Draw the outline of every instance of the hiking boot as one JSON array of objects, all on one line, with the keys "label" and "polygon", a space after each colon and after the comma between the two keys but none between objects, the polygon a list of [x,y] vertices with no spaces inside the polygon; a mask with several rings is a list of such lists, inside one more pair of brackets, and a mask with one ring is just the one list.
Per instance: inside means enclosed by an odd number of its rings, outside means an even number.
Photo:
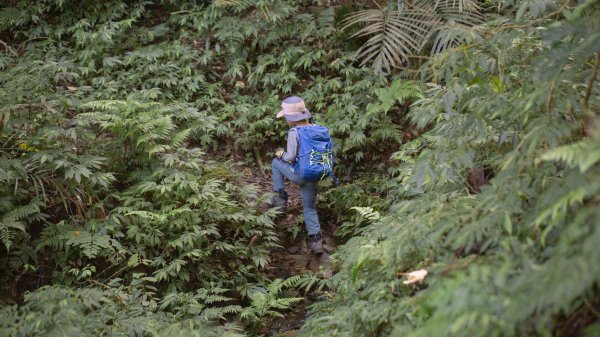
[{"label": "hiking boot", "polygon": [[319,234],[311,235],[308,236],[308,243],[310,250],[314,255],[319,256],[324,253],[325,250],[324,250],[322,242],[322,237],[320,233]]},{"label": "hiking boot", "polygon": [[277,208],[277,210],[283,213],[287,212],[287,207],[288,195],[284,190],[280,190],[274,193],[278,193],[273,196],[273,197],[271,201],[272,206],[276,208]]}]

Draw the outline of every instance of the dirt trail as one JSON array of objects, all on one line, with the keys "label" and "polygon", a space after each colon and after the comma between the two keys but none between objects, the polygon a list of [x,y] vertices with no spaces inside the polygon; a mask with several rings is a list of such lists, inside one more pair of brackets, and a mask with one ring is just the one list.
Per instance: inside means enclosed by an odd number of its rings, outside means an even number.
[{"label": "dirt trail", "polygon": [[[289,196],[287,214],[280,216],[276,222],[280,231],[281,247],[271,252],[271,269],[272,277],[284,279],[299,274],[311,272],[319,272],[319,268],[328,258],[328,253],[319,258],[310,255],[306,240],[306,229],[301,221],[302,207],[298,186],[286,180],[286,190]],[[304,296],[304,300],[295,305],[290,311],[285,313],[285,317],[271,319],[263,331],[263,336],[288,337],[296,336],[307,315],[306,308],[314,301],[308,296]],[[258,174],[259,169],[244,167],[242,171],[245,182],[259,185],[264,193],[271,192],[272,186],[270,176]],[[332,253],[336,247],[333,235],[334,228],[325,223],[321,223],[325,248],[328,252]],[[301,298],[303,294],[293,291],[288,296]]]}]

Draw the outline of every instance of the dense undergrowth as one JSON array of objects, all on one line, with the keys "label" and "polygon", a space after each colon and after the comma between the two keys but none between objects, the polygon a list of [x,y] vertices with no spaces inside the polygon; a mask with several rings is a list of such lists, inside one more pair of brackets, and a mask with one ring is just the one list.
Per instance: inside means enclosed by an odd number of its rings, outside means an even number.
[{"label": "dense undergrowth", "polygon": [[[282,289],[300,285],[322,294],[302,332],[310,336],[596,336],[599,332],[600,233],[600,130],[596,125],[600,94],[596,77],[600,61],[600,4],[596,1],[480,1],[482,19],[475,27],[447,27],[448,36],[460,36],[459,46],[385,74],[360,66],[354,52],[361,40],[348,40],[351,32],[339,30],[341,15],[364,5],[360,2],[278,1],[10,1],[0,12],[0,184],[1,289],[0,335],[233,335],[257,333],[265,318],[289,307],[298,299],[282,297]],[[266,192],[244,182],[240,167],[251,165],[262,171],[274,147],[282,144],[286,129],[272,120],[281,98],[293,94],[304,97],[318,121],[330,127],[336,142],[337,173],[343,186],[324,190],[319,205],[321,213],[338,224],[337,236],[346,242],[333,257],[337,273],[327,281],[308,276],[275,281],[269,271],[271,251],[280,245],[282,232],[275,222],[276,213],[264,206]],[[404,274],[420,268],[429,272],[423,283],[404,285]]]},{"label": "dense undergrowth", "polygon": [[[341,270],[328,282],[333,294],[331,300],[317,304],[307,327],[310,335],[357,336],[597,336],[600,332],[598,320],[600,260],[599,164],[600,134],[595,121],[599,107],[596,75],[600,60],[600,7],[598,1],[588,1],[571,10],[550,8],[536,19],[506,26],[503,20],[491,20],[481,30],[478,38],[452,52],[440,55],[429,62],[429,87],[425,98],[415,103],[408,114],[413,125],[427,130],[422,136],[404,145],[392,157],[399,161],[389,178],[397,184],[386,197],[385,211],[360,210],[369,223],[335,255]],[[422,268],[430,272],[422,284],[404,285],[405,273]],[[480,187],[473,179],[479,170],[482,183],[489,178],[489,183]]]}]

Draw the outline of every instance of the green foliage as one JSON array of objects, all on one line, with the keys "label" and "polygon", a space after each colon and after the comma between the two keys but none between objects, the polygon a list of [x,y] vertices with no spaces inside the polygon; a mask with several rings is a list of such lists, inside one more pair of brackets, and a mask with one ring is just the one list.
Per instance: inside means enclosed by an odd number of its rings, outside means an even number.
[{"label": "green foliage", "polygon": [[362,213],[355,208],[355,205],[365,205],[357,209],[364,210],[372,210],[365,213],[374,214],[386,207],[386,199],[382,197],[383,192],[386,188],[383,182],[372,176],[367,176],[362,179],[349,183],[343,185],[338,188],[328,190],[323,193],[324,202],[320,203],[323,213],[327,217],[333,217],[333,223],[342,225],[335,231],[338,237],[346,239],[359,233],[366,229],[370,222],[362,216]]},{"label": "green foliage", "polygon": [[357,52],[357,56],[362,59],[361,66],[373,60],[373,66],[379,73],[384,69],[389,73],[391,69],[399,66],[409,64],[412,57],[421,53],[425,47],[429,45],[432,53],[437,53],[462,43],[480,38],[473,26],[481,23],[482,19],[478,2],[473,0],[447,1],[416,1],[408,3],[401,1],[389,1],[387,5],[377,9],[363,9],[349,15],[344,19],[344,29],[354,26],[360,27],[351,37],[369,37]]},{"label": "green foliage", "polygon": [[[135,255],[139,260],[131,268],[143,263],[158,283],[168,281],[170,289],[182,290],[201,281],[204,285],[225,279],[228,287],[242,287],[256,270],[265,267],[268,261],[268,249],[275,246],[277,241],[272,220],[273,212],[261,214],[246,207],[259,201],[258,190],[254,185],[239,186],[234,182],[230,167],[224,167],[205,161],[202,151],[181,147],[191,133],[201,135],[215,128],[211,120],[194,109],[149,103],[109,101],[87,103],[82,108],[96,111],[77,115],[77,126],[81,128],[99,128],[106,133],[100,138],[93,137],[88,142],[89,151],[98,151],[110,157],[110,161],[125,166],[114,166],[125,185],[121,191],[109,195],[93,208],[100,209],[109,206],[103,218],[91,220],[80,228],[77,223],[50,225],[42,232],[42,247],[49,246],[64,251],[64,262],[73,261],[74,256],[95,259],[104,256],[116,268]],[[263,245],[247,248],[249,241],[254,236],[262,238]],[[241,279],[231,279],[228,275],[234,265],[239,269]],[[183,123],[190,120],[186,129],[177,126],[176,122]],[[214,264],[214,260],[229,261],[227,265]],[[249,266],[247,260],[254,261]]]},{"label": "green foliage", "polygon": [[32,216],[39,214],[40,208],[40,201],[34,200],[28,204],[23,206],[11,207],[7,207],[12,205],[2,205],[11,209],[4,214],[0,220],[0,239],[8,251],[10,247],[14,238],[14,231],[19,231],[26,232],[26,220],[32,218]]},{"label": "green foliage", "polygon": [[[399,128],[386,116],[393,112],[395,123],[404,112],[398,102],[418,96],[417,85],[396,79],[403,92],[385,93],[388,80],[351,65],[353,61],[341,48],[332,48],[337,42],[333,8],[306,12],[302,3],[259,2],[249,1],[200,4],[193,1],[155,3],[144,1],[133,3],[120,1],[90,2],[46,0],[17,2],[0,12],[0,98],[3,102],[0,111],[0,181],[11,188],[0,190],[0,234],[4,245],[12,250],[0,259],[3,268],[2,291],[18,301],[20,292],[51,283],[75,293],[91,284],[111,293],[114,280],[128,284],[142,278],[152,294],[144,300],[166,325],[199,315],[210,320],[230,320],[241,312],[245,300],[269,282],[270,252],[278,243],[273,211],[258,211],[263,199],[257,186],[244,183],[237,173],[239,166],[212,160],[234,154],[261,156],[266,148],[282,141],[285,132],[272,122],[280,98],[293,92],[304,96],[324,124],[337,120],[338,111],[352,105],[347,120],[335,127],[340,146],[349,135],[356,137],[340,151],[340,159],[378,146],[375,142],[366,143],[359,128],[375,130],[385,122],[388,129],[377,140],[396,144],[400,138]],[[264,305],[256,303],[247,324],[262,324],[260,320],[293,303],[279,297],[279,289],[272,288]],[[42,291],[33,293],[7,323],[37,312],[39,306],[58,305],[55,298]],[[40,322],[38,334],[54,330],[50,324]],[[380,92],[364,91],[376,82]],[[86,322],[72,328],[91,331]],[[124,303],[124,313],[136,309]],[[111,315],[95,311],[102,320]],[[373,104],[366,116],[361,112]],[[359,164],[360,154],[351,159]]]},{"label": "green foliage", "polygon": [[234,325],[218,326],[207,320],[212,314],[206,315],[202,309],[183,318],[176,314],[169,314],[157,309],[152,293],[140,284],[125,286],[112,284],[108,289],[97,288],[70,289],[61,287],[45,287],[27,295],[22,306],[10,306],[2,308],[0,322],[0,333],[4,336],[72,336],[91,335],[136,336],[152,335],[159,336],[243,336],[240,328]]},{"label": "green foliage", "polygon": [[[70,2],[45,1],[20,7],[20,19],[3,21],[3,28],[18,31],[15,37],[24,36],[26,49],[9,49],[3,54],[2,93],[2,183],[12,188],[0,191],[2,218],[0,231],[4,245],[29,252],[21,259],[17,253],[2,261],[3,267],[16,273],[26,272],[28,263],[36,264],[36,256],[51,254],[50,268],[55,269],[52,281],[66,285],[105,284],[118,277],[129,281],[141,274],[156,288],[154,297],[168,293],[180,299],[182,306],[165,305],[163,309],[186,319],[199,313],[196,307],[200,300],[193,296],[185,300],[187,290],[223,289],[238,300],[248,294],[248,289],[265,282],[270,249],[277,245],[272,212],[258,212],[259,192],[256,186],[238,183],[233,165],[210,162],[203,151],[190,145],[204,147],[213,141],[218,119],[187,104],[149,102],[148,99],[190,99],[199,89],[202,76],[190,67],[190,61],[199,58],[194,49],[165,38],[168,30],[164,24],[149,28],[132,24],[145,14],[146,2],[130,7],[116,1],[102,5],[84,4],[86,11]],[[240,311],[240,305],[217,311],[221,304],[205,299],[203,313],[213,321]],[[53,298],[31,297],[31,306],[45,305]],[[35,307],[23,307],[23,316],[34,311]],[[41,32],[50,37],[46,40],[36,38]],[[53,329],[44,324],[39,333]],[[173,322],[173,317],[166,315],[163,322]],[[254,237],[258,244],[248,245]],[[4,277],[13,279],[11,271]]]},{"label": "green foliage", "polygon": [[[396,1],[379,11],[353,16],[368,39],[365,54],[391,73],[385,76],[361,67],[353,52],[344,49],[346,36],[336,24],[345,10],[316,1],[102,1],[44,0],[9,2],[0,12],[0,184],[0,237],[6,250],[0,254],[2,304],[0,324],[1,335],[235,335],[241,330],[227,322],[240,321],[252,332],[299,301],[283,290],[293,286],[324,292],[303,332],[310,335],[506,336],[547,335],[573,327],[571,317],[587,317],[598,296],[598,180],[598,85],[598,1],[588,0],[573,7],[571,2],[537,1]],[[332,258],[337,274],[325,281],[313,275],[270,281],[270,255],[279,242],[274,211],[259,207],[266,200],[258,186],[245,182],[230,157],[248,165],[265,159],[283,141],[286,130],[272,121],[281,99],[291,94],[304,97],[316,120],[330,128],[336,143],[336,171],[345,184],[320,194],[322,220],[338,225],[338,237],[346,241]],[[421,58],[421,84],[412,72],[396,74],[392,64],[431,49],[436,56]],[[490,180],[476,196],[466,188],[470,170],[482,167]],[[424,284],[404,285],[403,274],[423,267],[429,271]],[[31,290],[20,305],[10,305],[26,290]],[[595,323],[584,330],[591,337],[598,329]]]},{"label": "green foliage", "polygon": [[[400,164],[391,169],[390,208],[378,211],[381,217],[376,220],[367,204],[356,204],[373,223],[339,249],[334,257],[341,269],[328,283],[333,294],[328,302],[315,305],[305,335],[364,336],[507,336],[594,335],[596,327],[582,328],[595,320],[584,318],[594,315],[600,277],[597,243],[600,239],[598,201],[599,184],[598,129],[595,125],[599,108],[596,50],[600,50],[598,34],[600,8],[597,1],[588,1],[574,8],[564,7],[559,20],[554,13],[541,19],[525,19],[517,8],[513,14],[524,21],[508,24],[490,23],[485,41],[441,54],[431,61],[423,77],[432,81],[424,98],[413,105],[409,114],[411,121],[425,132],[421,137],[403,146],[394,156]],[[470,194],[466,189],[469,169],[484,167],[490,179],[478,195]],[[429,272],[423,284],[404,285],[404,273],[423,268]]]},{"label": "green foliage", "polygon": [[251,299],[251,305],[243,309],[240,314],[240,318],[251,323],[256,328],[264,324],[263,319],[267,317],[284,317],[279,311],[289,309],[293,304],[303,300],[303,298],[291,297],[280,297],[282,290],[293,286],[299,281],[301,277],[297,275],[284,280],[278,279],[273,280],[266,288],[258,289],[250,295]]}]

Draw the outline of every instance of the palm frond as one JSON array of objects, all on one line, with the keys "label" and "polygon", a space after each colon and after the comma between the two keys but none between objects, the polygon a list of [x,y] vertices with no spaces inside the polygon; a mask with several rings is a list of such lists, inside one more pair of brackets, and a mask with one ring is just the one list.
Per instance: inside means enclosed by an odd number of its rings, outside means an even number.
[{"label": "palm frond", "polygon": [[371,61],[378,72],[385,68],[388,72],[393,68],[409,62],[410,57],[422,52],[425,46],[432,44],[432,53],[438,53],[466,41],[472,34],[471,28],[484,21],[477,0],[439,0],[434,2],[426,1],[417,1],[410,6],[398,5],[397,9],[386,8],[361,10],[349,15],[342,21],[344,30],[354,26],[360,26],[359,30],[352,34],[352,37],[369,37],[357,52],[357,56],[363,65]]},{"label": "palm frond", "polygon": [[[444,7],[449,8],[455,8],[461,12],[465,11],[474,12],[479,12],[481,8],[480,7],[476,0],[436,0],[434,4],[436,8]],[[417,3],[421,6],[426,3],[430,3],[430,1],[419,1],[415,3]]]},{"label": "palm frond", "polygon": [[385,9],[359,11],[345,18],[343,30],[358,24],[365,25],[351,36],[356,37],[370,37],[367,41],[357,52],[358,57],[362,59],[363,65],[373,59],[376,68],[379,72],[383,67],[389,72],[392,67],[409,62],[409,56],[419,53],[430,32],[429,25],[435,25],[439,19],[420,9],[401,11]]}]

